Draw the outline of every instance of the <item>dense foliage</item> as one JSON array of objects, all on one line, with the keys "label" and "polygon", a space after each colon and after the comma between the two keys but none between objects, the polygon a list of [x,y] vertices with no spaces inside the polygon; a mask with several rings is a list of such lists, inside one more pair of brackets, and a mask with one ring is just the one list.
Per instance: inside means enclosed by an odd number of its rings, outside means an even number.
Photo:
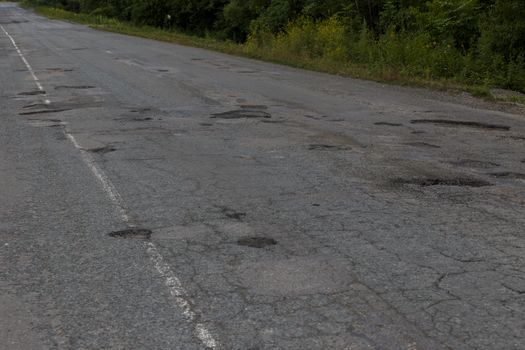
[{"label": "dense foliage", "polygon": [[60,7],[71,11],[89,13],[141,24],[182,31],[245,43],[247,48],[263,48],[280,56],[293,55],[305,58],[352,64],[361,64],[369,69],[387,70],[405,76],[420,77],[424,79],[455,79],[464,83],[497,85],[525,91],[525,5],[523,0],[275,0],[29,0],[33,4]]}]

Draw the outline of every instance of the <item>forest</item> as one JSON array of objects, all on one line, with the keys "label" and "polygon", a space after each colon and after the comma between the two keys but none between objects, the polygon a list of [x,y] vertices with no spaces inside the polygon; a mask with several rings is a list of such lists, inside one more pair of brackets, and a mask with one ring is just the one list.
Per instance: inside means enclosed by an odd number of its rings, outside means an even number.
[{"label": "forest", "polygon": [[69,11],[110,18],[140,26],[149,26],[237,43],[243,46],[245,51],[262,52],[278,61],[315,61],[333,67],[353,67],[353,75],[366,77],[370,75],[385,80],[399,80],[405,78],[440,81],[445,80],[466,84],[502,87],[525,92],[525,4],[522,0],[267,0],[29,0],[30,5],[54,7]]}]

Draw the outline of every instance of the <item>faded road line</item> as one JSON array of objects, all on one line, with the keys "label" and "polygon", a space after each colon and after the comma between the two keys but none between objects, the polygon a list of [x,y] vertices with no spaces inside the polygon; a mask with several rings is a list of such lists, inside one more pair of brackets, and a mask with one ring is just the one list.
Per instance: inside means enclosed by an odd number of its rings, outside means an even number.
[{"label": "faded road line", "polygon": [[[0,27],[5,34],[10,40],[17,52],[19,56],[23,62],[26,66],[32,77],[37,87],[40,91],[44,91],[43,87],[40,82],[33,69],[26,59],[24,55],[22,53],[13,37],[10,35],[2,25],[0,25]],[[47,104],[51,103],[50,102],[47,98],[44,102]]]},{"label": "faded road line", "polygon": [[[189,297],[180,280],[173,271],[164,259],[154,243],[148,242],[144,244],[149,258],[156,270],[164,280],[165,284],[169,290],[170,294],[188,322],[193,323],[195,335],[207,349],[216,349],[218,345],[211,333],[203,324],[197,322],[197,314],[193,311]],[[121,196],[113,184],[101,168],[97,166],[91,154],[83,149],[72,134],[66,132],[67,136],[72,143],[80,152],[84,162],[99,181],[104,191],[111,201],[116,207],[123,222],[129,227],[135,227],[131,219],[126,210]],[[43,87],[30,65],[22,53],[12,36],[11,36],[1,24],[0,27],[10,40],[24,63],[31,74],[39,90],[44,91]],[[45,103],[49,104],[48,99]]]}]

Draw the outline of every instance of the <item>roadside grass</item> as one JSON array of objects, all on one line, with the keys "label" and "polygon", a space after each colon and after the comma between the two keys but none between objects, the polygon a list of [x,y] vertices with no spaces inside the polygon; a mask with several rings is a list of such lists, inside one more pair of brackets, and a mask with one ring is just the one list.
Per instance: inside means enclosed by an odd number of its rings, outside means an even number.
[{"label": "roadside grass", "polygon": [[[467,84],[453,77],[449,78],[433,78],[431,74],[415,74],[411,70],[402,69],[395,64],[388,64],[384,62],[375,62],[371,56],[377,54],[370,51],[367,41],[360,44],[364,46],[358,53],[365,52],[369,57],[359,63],[359,59],[353,60],[337,46],[327,46],[308,48],[305,53],[304,46],[313,44],[304,41],[312,36],[311,33],[298,31],[294,32],[295,28],[280,36],[266,36],[262,41],[260,37],[250,37],[244,45],[230,41],[219,40],[210,36],[203,37],[147,26],[141,26],[106,17],[80,13],[76,13],[56,8],[39,6],[31,8],[37,13],[52,19],[64,20],[87,25],[95,29],[194,47],[213,50],[219,52],[281,64],[299,68],[391,84],[422,87],[443,91],[460,92],[467,92],[474,96],[488,100],[525,104],[525,98],[516,98],[503,100],[494,98],[490,93],[490,87],[486,85],[472,84]],[[324,28],[313,34],[329,36],[329,40],[322,37],[316,42],[331,43],[342,35],[333,26]],[[26,3],[22,2],[22,6],[29,7]],[[316,50],[320,53],[312,55]]]}]

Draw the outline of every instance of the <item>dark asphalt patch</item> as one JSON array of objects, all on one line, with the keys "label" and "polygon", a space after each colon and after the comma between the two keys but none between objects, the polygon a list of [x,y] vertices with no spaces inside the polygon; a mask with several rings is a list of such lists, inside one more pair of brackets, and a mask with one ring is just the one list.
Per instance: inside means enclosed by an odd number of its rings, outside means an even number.
[{"label": "dark asphalt patch", "polygon": [[272,246],[277,244],[277,241],[271,238],[265,237],[246,237],[238,240],[237,243],[242,246],[246,246],[254,248],[263,248],[268,246]]},{"label": "dark asphalt patch", "polygon": [[272,117],[269,113],[259,110],[239,109],[241,110],[236,110],[220,113],[212,114],[211,118],[224,119],[251,119],[264,118],[268,119]]},{"label": "dark asphalt patch", "polygon": [[516,179],[525,180],[525,174],[521,173],[513,172],[497,172],[493,173],[490,173],[489,175],[497,178],[514,179]]},{"label": "dark asphalt patch", "polygon": [[18,93],[18,95],[27,96],[37,95],[41,95],[46,94],[46,92],[41,90],[37,90],[33,91],[30,91]]},{"label": "dark asphalt patch", "polygon": [[347,146],[334,145],[326,144],[312,144],[308,145],[308,150],[326,150],[335,151],[350,150],[351,148]]},{"label": "dark asphalt patch", "polygon": [[19,115],[33,115],[40,114],[57,113],[71,110],[72,109],[68,109],[64,108],[65,109],[50,109],[38,110],[32,111],[20,112]]},{"label": "dark asphalt patch", "polygon": [[469,178],[413,178],[411,179],[397,179],[393,181],[394,184],[401,185],[415,185],[421,187],[446,186],[475,187],[479,187],[492,186],[492,184],[488,182],[482,180]]},{"label": "dark asphalt patch", "polygon": [[151,239],[152,231],[148,229],[135,228],[132,228],[128,229],[119,231],[115,231],[108,234],[111,237],[115,238],[134,239],[147,240]]},{"label": "dark asphalt patch", "polygon": [[55,87],[56,90],[67,89],[91,89],[95,88],[95,86],[87,85],[71,85],[73,86],[65,85],[61,85]]},{"label": "dark asphalt patch", "polygon": [[381,126],[391,126],[398,127],[404,125],[399,123],[383,122],[377,122],[375,123],[374,124],[374,125]]},{"label": "dark asphalt patch", "polygon": [[410,142],[408,143],[403,143],[406,145],[415,147],[432,148],[441,148],[441,146],[431,144],[424,142]]},{"label": "dark asphalt patch", "polygon": [[409,123],[416,124],[431,124],[439,126],[460,127],[465,127],[478,129],[497,130],[506,131],[510,130],[510,127],[503,125],[486,123],[469,121],[463,121],[440,119],[417,119],[412,121]]}]

